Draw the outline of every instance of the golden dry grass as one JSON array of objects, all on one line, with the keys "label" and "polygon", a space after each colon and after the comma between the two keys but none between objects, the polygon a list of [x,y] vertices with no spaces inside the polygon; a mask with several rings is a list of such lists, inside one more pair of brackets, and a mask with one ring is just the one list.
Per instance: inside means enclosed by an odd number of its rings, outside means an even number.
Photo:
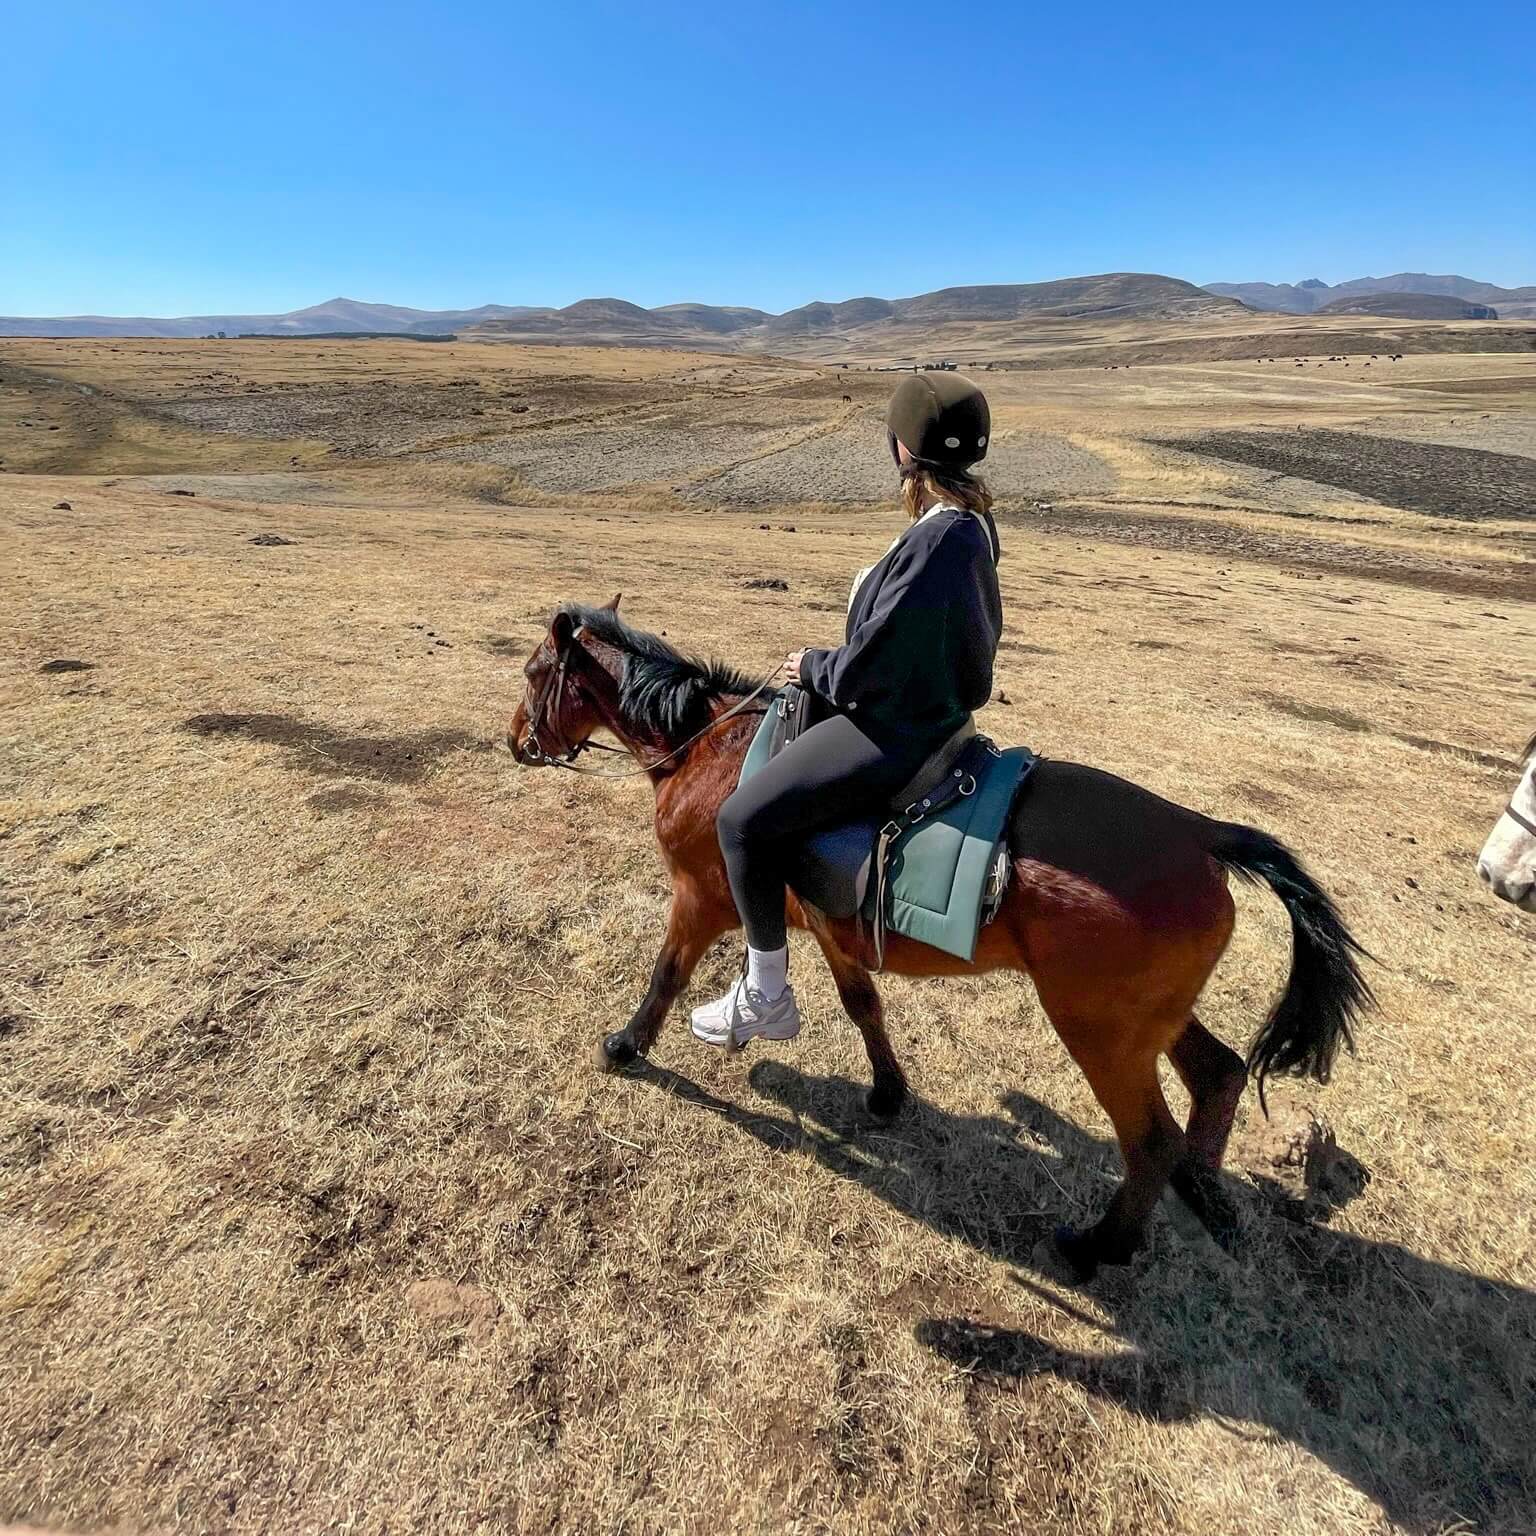
[{"label": "golden dry grass", "polygon": [[[1329,1090],[1276,1089],[1278,1138],[1246,1104],[1229,1173],[1243,1232],[1228,1263],[1159,1226],[1143,1259],[1076,1292],[1035,1263],[1051,1226],[1095,1212],[1117,1177],[1105,1122],[1020,979],[883,985],[918,1101],[887,1130],[861,1120],[862,1049],[809,949],[796,947],[809,1028],[796,1045],[722,1061],[671,1022],[642,1076],[598,1076],[590,1050],[643,993],[666,898],[643,787],[516,771],[499,743],[527,654],[556,600],[624,592],[631,619],[758,669],[794,643],[835,639],[848,575],[889,541],[891,512],[815,506],[816,486],[785,485],[787,510],[701,509],[662,490],[521,499],[485,467],[371,459],[285,481],[291,450],[217,431],[183,441],[143,402],[185,386],[143,381],[112,344],[80,344],[56,370],[19,343],[0,350],[52,409],[62,377],[124,392],[115,445],[154,435],[165,467],[202,476],[194,499],[89,456],[92,473],[0,477],[7,592],[0,982],[0,1519],[86,1530],[943,1531],[1367,1533],[1530,1529],[1536,1345],[1536,1162],[1530,986],[1536,925],[1478,890],[1471,866],[1529,732],[1536,635],[1525,526],[1450,527],[1389,508],[1328,524],[1328,501],[1248,510],[1249,484],[1146,449],[1168,419],[1263,420],[1265,391],[1232,365],[1217,408],[1206,369],[1160,370],[1155,399],[1078,371],[997,382],[1004,429],[1071,435],[1114,464],[1114,490],[1080,499],[1082,523],[1009,500],[1003,582],[1010,620],[988,730],[1125,774],[1203,811],[1268,827],[1303,853],[1376,956],[1381,1009]],[[1286,967],[1284,919],[1267,895],[1240,891],[1240,929],[1202,1010],[1224,1039],[1246,1044]],[[403,368],[575,372],[637,371],[680,394],[694,359],[422,347],[366,354]],[[1343,1155],[1315,1155],[1309,1196],[1286,1135],[1310,1105],[1330,1122]],[[346,346],[282,355],[298,387],[360,364]],[[210,367],[283,369],[276,343],[196,353]],[[1310,383],[1309,421],[1337,422],[1336,384]],[[1230,531],[1224,548],[1179,543],[1197,518]],[[694,985],[697,997],[735,963],[722,947]],[[786,576],[788,594],[741,590],[756,575]],[[777,404],[733,402],[778,432]],[[1463,376],[1509,360],[1455,358]]]}]

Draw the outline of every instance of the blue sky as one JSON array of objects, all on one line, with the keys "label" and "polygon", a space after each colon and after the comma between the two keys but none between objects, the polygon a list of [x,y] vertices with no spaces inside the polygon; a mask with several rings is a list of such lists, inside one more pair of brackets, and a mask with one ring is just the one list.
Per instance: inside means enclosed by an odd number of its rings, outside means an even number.
[{"label": "blue sky", "polygon": [[1454,271],[1502,284],[1536,283],[1536,79],[1526,6],[1063,6],[973,3],[740,6],[594,3],[393,5],[68,0],[7,8],[0,169],[0,314],[159,314],[282,311],[338,295],[432,308],[622,296],[647,305],[687,300],[786,308],[817,298],[905,295],[951,284],[1037,280],[1107,270],[1162,271],[1197,281],[1337,279],[1402,270]]}]

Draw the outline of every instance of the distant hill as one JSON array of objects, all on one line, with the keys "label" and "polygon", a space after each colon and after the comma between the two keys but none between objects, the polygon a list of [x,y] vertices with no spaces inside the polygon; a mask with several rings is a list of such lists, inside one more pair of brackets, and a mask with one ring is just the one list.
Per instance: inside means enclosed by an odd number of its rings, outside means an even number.
[{"label": "distant hill", "polygon": [[1379,292],[1354,294],[1335,299],[1314,312],[1323,315],[1342,314],[1369,315],[1416,319],[1440,319],[1497,320],[1501,316],[1492,306],[1447,295],[1410,292]]},{"label": "distant hill", "polygon": [[53,318],[0,318],[0,336],[197,337],[215,333],[283,335],[456,332],[474,337],[560,343],[692,346],[718,350],[723,346],[768,350],[801,337],[834,342],[868,333],[871,327],[928,328],[941,324],[1070,316],[1181,316],[1238,310],[1237,303],[1175,278],[1154,274],[1114,273],[1042,283],[954,287],[899,300],[864,297],[833,303],[815,302],[777,316],[749,307],[680,303],[647,309],[619,298],[589,298],[563,308],[491,305],[461,310],[431,311],[338,298],[308,308],[278,315],[206,315],[171,318],[76,316]]},{"label": "distant hill", "polygon": [[171,318],[82,316],[44,318],[0,317],[0,336],[121,337],[197,337],[224,331],[229,337],[241,333],[312,335],[371,332],[384,333],[456,331],[485,322],[515,319],[540,312],[521,306],[488,305],[466,310],[430,311],[357,301],[339,297],[311,307],[282,314],[221,314]]},{"label": "distant hill", "polygon": [[828,347],[867,341],[874,335],[896,340],[905,329],[917,333],[945,325],[1066,317],[1193,316],[1239,310],[1239,305],[1182,280],[1157,274],[1113,273],[1041,283],[956,287],[896,300],[865,296],[833,303],[818,301],[774,316],[753,310],[724,310],[702,305],[673,305],[644,312],[626,304],[620,312],[590,307],[614,305],[618,301],[589,301],[563,309],[486,321],[474,327],[472,335],[507,339],[559,339],[571,342],[625,340],[674,345],[712,346],[728,335],[732,346],[763,350],[804,341]]},{"label": "distant hill", "polygon": [[1342,299],[1373,294],[1410,294],[1440,296],[1496,307],[1502,319],[1536,317],[1536,285],[1511,289],[1454,275],[1401,273],[1381,278],[1359,278],[1331,286],[1314,278],[1295,284],[1245,283],[1213,283],[1205,285],[1207,292],[1237,299],[1258,310],[1304,314],[1322,311]]}]

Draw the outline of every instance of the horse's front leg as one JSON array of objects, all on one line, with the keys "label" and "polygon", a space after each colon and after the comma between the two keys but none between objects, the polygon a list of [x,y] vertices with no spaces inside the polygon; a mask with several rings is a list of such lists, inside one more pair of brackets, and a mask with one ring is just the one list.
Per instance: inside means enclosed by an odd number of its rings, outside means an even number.
[{"label": "horse's front leg", "polygon": [[602,1069],[623,1068],[648,1053],[667,1014],[690,979],[698,963],[711,944],[734,923],[734,913],[722,913],[703,899],[691,882],[678,879],[674,887],[666,934],[654,967],[648,991],[626,1027],[602,1038],[596,1060]]}]

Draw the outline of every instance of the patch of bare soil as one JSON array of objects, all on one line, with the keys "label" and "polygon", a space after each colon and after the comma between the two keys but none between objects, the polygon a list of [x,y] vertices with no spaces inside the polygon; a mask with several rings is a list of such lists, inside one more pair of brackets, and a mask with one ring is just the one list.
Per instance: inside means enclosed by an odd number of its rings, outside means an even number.
[{"label": "patch of bare soil", "polygon": [[[805,501],[867,505],[890,500],[896,479],[887,448],[883,408],[861,411],[826,433],[810,433],[769,453],[751,457],[697,483],[687,494],[693,500],[729,506],[758,507]],[[1021,495],[1044,497],[1097,494],[1115,489],[1115,471],[1097,455],[1054,433],[1006,429],[996,432],[981,470],[989,480]]]},{"label": "patch of bare soil", "polygon": [[1123,367],[1225,361],[1287,360],[1290,367],[1299,359],[1315,361],[1334,355],[1390,361],[1391,354],[1456,353],[1528,353],[1536,349],[1536,329],[1505,327],[1384,327],[1381,331],[1320,329],[1314,325],[1302,325],[1293,330],[1276,330],[1245,334],[1219,334],[1107,343],[1089,347],[1065,347],[997,364],[1010,370],[1044,370],[1074,367]]},{"label": "patch of bare soil", "polygon": [[1438,556],[1434,553],[1376,544],[1340,546],[1329,541],[1258,528],[1246,523],[1183,515],[1172,517],[1129,510],[1061,504],[1043,512],[1002,508],[996,516],[1010,527],[1097,538],[1163,550],[1207,553],[1263,562],[1289,570],[1329,573],[1459,595],[1517,599],[1529,596],[1533,578],[1529,567]]},{"label": "patch of bare soil", "polygon": [[494,466],[513,471],[524,485],[543,491],[564,494],[615,491],[627,486],[665,483],[668,489],[685,489],[693,480],[762,454],[824,428],[831,406],[818,411],[796,404],[747,410],[730,402],[688,401],[549,429],[483,437],[434,450],[430,458]]},{"label": "patch of bare soil", "polygon": [[499,418],[511,416],[511,406],[518,404],[482,387],[434,387],[415,382],[381,380],[357,384],[253,385],[240,392],[218,392],[181,399],[157,407],[165,416],[204,431],[256,438],[310,437],[326,442],[345,457],[387,456],[427,449],[447,437],[474,436]]},{"label": "patch of bare soil", "polygon": [[1191,452],[1344,489],[1379,503],[1460,521],[1474,522],[1490,519],[1536,519],[1536,458],[1326,429],[1301,429],[1294,431],[1225,431],[1177,439],[1151,439],[1160,446]]}]

